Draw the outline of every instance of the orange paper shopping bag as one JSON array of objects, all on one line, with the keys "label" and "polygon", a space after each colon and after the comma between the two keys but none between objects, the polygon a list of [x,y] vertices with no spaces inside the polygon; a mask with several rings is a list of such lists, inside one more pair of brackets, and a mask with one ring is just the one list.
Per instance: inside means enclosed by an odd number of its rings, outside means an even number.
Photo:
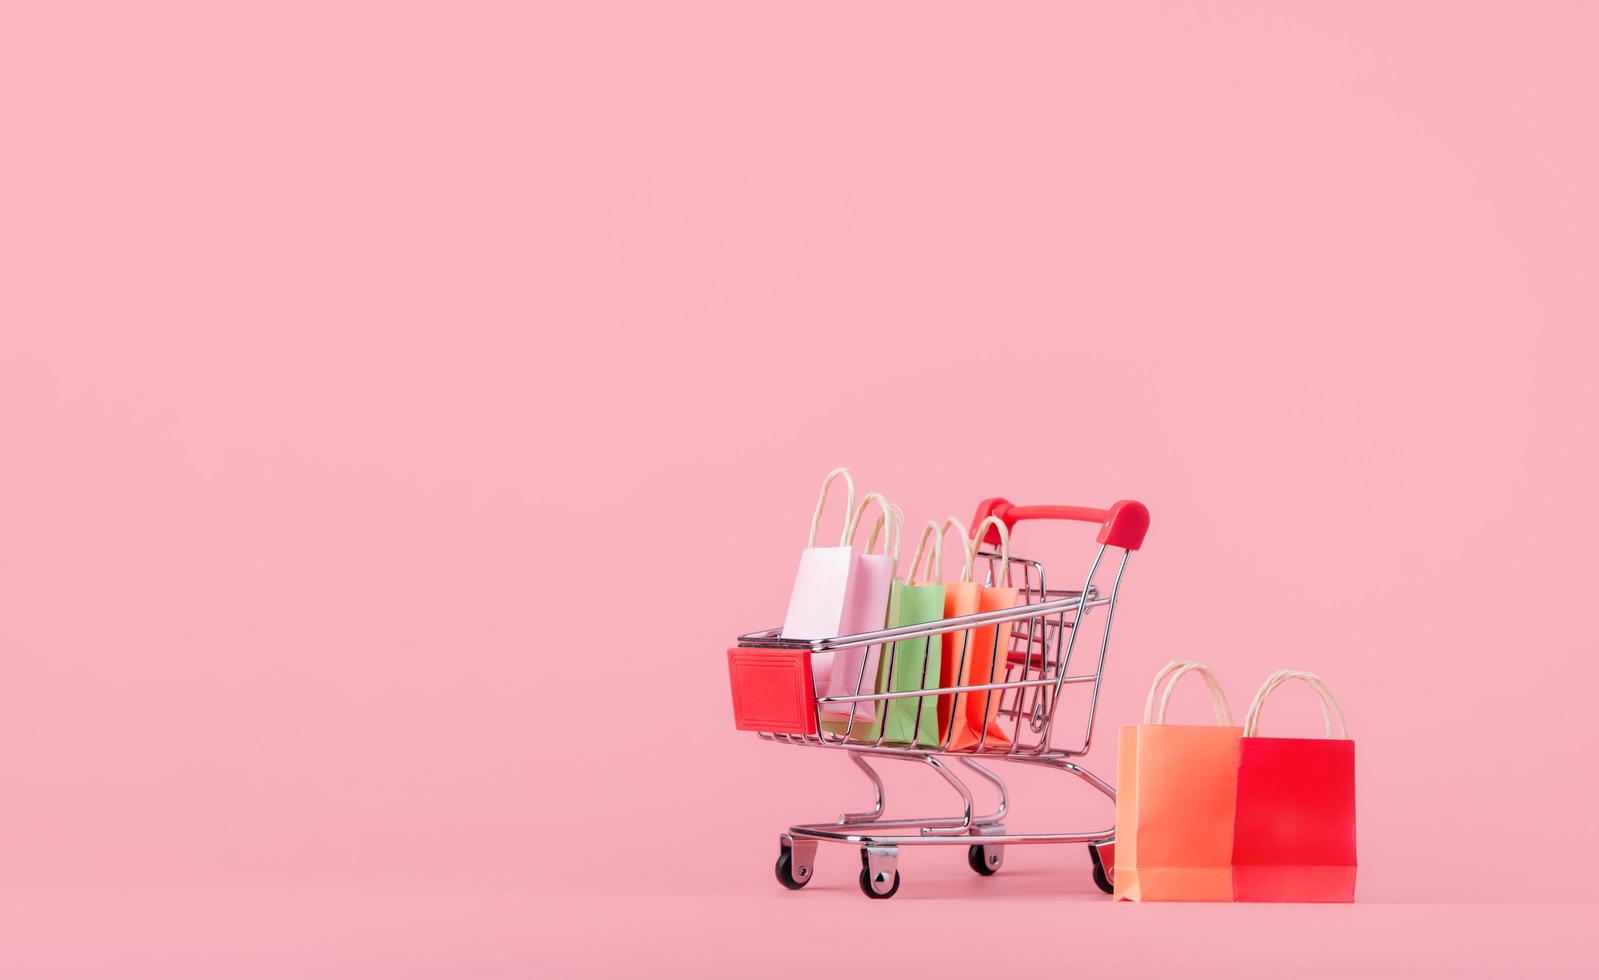
[{"label": "orange paper shopping bag", "polygon": [[[946,731],[946,749],[955,750],[1007,748],[1011,740],[998,722],[1002,691],[988,690],[953,695],[955,702]],[[1006,679],[1006,662],[1010,646],[1011,623],[1005,622],[973,629],[963,634],[965,654],[959,663],[958,680],[945,680],[946,685],[972,686],[1000,683]],[[973,578],[969,571],[984,537],[990,527],[998,532],[1001,542],[999,563],[991,566],[1002,579],[978,590],[974,612],[991,612],[1015,607],[1019,591],[1010,584],[1008,532],[1000,518],[988,517],[976,530],[967,544],[967,574],[963,575],[963,581]],[[955,642],[952,635],[944,641],[949,645]]]},{"label": "orange paper shopping bag", "polygon": [[[1157,673],[1146,702],[1142,725],[1121,727],[1119,743],[1114,886],[1115,898],[1139,901],[1230,901],[1233,896],[1232,850],[1241,729],[1233,725],[1225,694],[1207,667],[1190,661],[1171,661]],[[1176,683],[1189,673],[1199,673],[1211,691],[1217,725],[1168,725],[1163,722]],[[1169,681],[1156,709],[1156,692],[1169,674]]]},{"label": "orange paper shopping bag", "polygon": [[[973,615],[979,611],[980,587],[972,578],[972,558],[964,523],[952,516],[944,519],[940,531],[942,536],[955,528],[962,548],[963,562],[958,581],[945,583],[944,619]],[[972,653],[971,645],[972,635],[970,630],[946,634],[942,639],[941,648],[940,686],[961,686],[969,683],[968,675]],[[939,695],[937,705],[940,746],[951,749],[952,719],[964,720],[965,704],[962,694]]]}]

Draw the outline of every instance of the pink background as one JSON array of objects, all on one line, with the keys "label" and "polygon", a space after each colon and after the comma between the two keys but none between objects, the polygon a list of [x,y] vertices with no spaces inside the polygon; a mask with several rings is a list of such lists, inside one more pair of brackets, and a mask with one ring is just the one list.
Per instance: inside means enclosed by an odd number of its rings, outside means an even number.
[{"label": "pink background", "polygon": [[[1578,3],[1242,3],[1013,5],[33,4],[1,12],[0,351],[0,736],[0,972],[22,976],[516,975],[813,972],[825,954],[972,970],[994,962],[975,938],[909,944],[935,922],[1011,937],[1013,966],[1326,973],[1426,959],[1443,973],[1586,972],[1595,964],[1576,931],[1599,903],[1593,720],[1599,196],[1599,9]],[[1240,711],[1269,669],[1312,668],[1342,696],[1359,747],[1360,903],[1353,907],[1114,907],[1094,892],[1081,848],[1012,848],[1001,875],[979,881],[952,850],[907,851],[899,898],[869,905],[854,889],[855,854],[823,849],[816,883],[793,895],[771,881],[778,830],[866,803],[865,783],[836,754],[773,748],[730,729],[723,650],[735,634],[778,622],[820,475],[843,462],[922,522],[1001,494],[1020,502],[1147,502],[1154,527],[1128,572],[1090,767],[1113,774],[1113,725],[1133,720],[1153,670],[1176,655],[1213,663]],[[1017,779],[1016,829],[1103,825],[1111,808],[1078,785],[1032,772]],[[1076,577],[1090,535],[1024,526],[1016,549]],[[1314,730],[1309,696],[1290,691],[1271,717],[1280,733]],[[934,782],[912,773],[898,802],[944,805]]]}]

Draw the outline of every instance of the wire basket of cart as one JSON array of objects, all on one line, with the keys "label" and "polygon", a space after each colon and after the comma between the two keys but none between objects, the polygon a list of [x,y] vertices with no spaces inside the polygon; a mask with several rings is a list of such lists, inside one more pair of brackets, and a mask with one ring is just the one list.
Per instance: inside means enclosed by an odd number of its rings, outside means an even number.
[{"label": "wire basket of cart", "polygon": [[[1016,605],[881,630],[815,640],[784,639],[776,629],[741,636],[729,655],[738,724],[770,742],[843,751],[871,782],[875,800],[870,810],[842,814],[836,821],[796,824],[781,835],[776,877],[789,889],[803,888],[813,877],[818,843],[848,844],[861,849],[860,888],[871,898],[888,898],[899,889],[898,855],[900,846],[965,845],[971,869],[986,877],[1000,869],[1007,844],[1088,844],[1095,884],[1110,893],[1115,829],[1011,834],[1006,824],[1010,809],[1007,785],[990,764],[1000,762],[1046,767],[1072,775],[1114,800],[1112,785],[1073,761],[1088,752],[1115,611],[1129,556],[1142,545],[1150,515],[1137,501],[1121,501],[1108,508],[1050,506],[1021,508],[997,497],[980,503],[976,518],[985,588],[1008,579],[1015,591]],[[1062,519],[1099,524],[1097,544],[1086,575],[1071,588],[1049,588],[1043,563],[987,549],[1008,537],[1004,530],[1028,519]],[[960,799],[960,811],[933,817],[888,818],[884,782],[873,763],[894,758],[933,768]],[[989,786],[998,802],[981,814],[969,781]],[[812,663],[851,666],[843,684],[832,670],[827,684]],[[1058,711],[1066,702],[1081,710]]]}]

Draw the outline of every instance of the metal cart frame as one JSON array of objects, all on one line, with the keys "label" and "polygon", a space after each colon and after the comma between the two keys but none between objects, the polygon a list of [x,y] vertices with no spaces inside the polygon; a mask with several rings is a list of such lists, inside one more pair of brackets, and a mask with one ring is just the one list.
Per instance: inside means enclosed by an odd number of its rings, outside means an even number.
[{"label": "metal cart frame", "polygon": [[[1115,826],[1095,830],[1021,834],[1008,832],[1009,794],[1004,780],[985,763],[997,761],[1044,767],[1076,777],[1114,801],[1112,785],[1072,760],[1088,752],[1114,614],[1130,553],[1140,547],[1148,526],[1148,510],[1135,501],[1121,501],[1106,509],[1079,507],[1018,507],[999,497],[981,503],[973,526],[994,515],[1009,528],[1024,519],[1063,519],[1099,523],[1098,548],[1080,590],[1047,589],[1043,565],[1011,556],[1011,569],[1021,568],[1020,606],[898,628],[817,640],[785,640],[774,630],[740,636],[739,646],[809,651],[810,658],[864,648],[887,660],[886,676],[891,676],[899,642],[934,636],[954,638],[963,668],[974,628],[1010,624],[1007,650],[998,651],[1002,631],[996,629],[992,663],[1003,664],[1004,675],[989,682],[952,686],[929,685],[925,666],[920,688],[877,692],[863,665],[851,695],[829,695],[817,680],[814,691],[815,734],[757,733],[770,742],[844,751],[872,784],[875,799],[871,810],[841,814],[837,821],[795,824],[782,834],[775,875],[787,888],[800,889],[813,878],[818,843],[853,844],[861,849],[860,889],[870,898],[891,898],[899,888],[898,855],[901,846],[966,844],[971,869],[990,876],[1002,867],[1006,845],[1074,843],[1089,845],[1095,883],[1108,894],[1112,889]],[[888,725],[858,721],[859,703],[876,702],[879,719],[893,700],[947,695],[984,698],[985,713],[997,698],[996,717],[1009,723],[1009,736],[991,739],[986,729],[977,745],[956,749],[947,734],[937,746],[885,742]],[[885,819],[886,787],[872,762],[893,759],[928,765],[956,792],[962,802],[960,815]],[[1054,746],[1056,711],[1066,685],[1090,687],[1082,739],[1066,746]],[[1091,613],[1104,610],[1090,669],[1069,672]],[[956,766],[995,787],[999,802],[991,813],[976,814],[973,792],[956,772]],[[998,581],[1000,555],[985,550],[990,584]],[[927,700],[918,700],[913,731],[918,731]],[[1111,567],[1110,583],[1103,588],[1095,578]],[[999,540],[991,529],[988,543]]]}]

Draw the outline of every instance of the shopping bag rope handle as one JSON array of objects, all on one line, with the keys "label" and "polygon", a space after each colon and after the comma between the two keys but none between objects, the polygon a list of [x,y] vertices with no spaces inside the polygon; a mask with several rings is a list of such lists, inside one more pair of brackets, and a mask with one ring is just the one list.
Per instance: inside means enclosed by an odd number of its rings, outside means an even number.
[{"label": "shopping bag rope handle", "polygon": [[1162,682],[1175,670],[1193,662],[1178,660],[1172,660],[1162,667],[1154,677],[1147,697],[1142,719],[1142,723],[1152,723],[1156,696]]},{"label": "shopping bag rope handle", "polygon": [[957,581],[962,582],[971,581],[971,576],[973,560],[973,551],[969,546],[969,542],[966,525],[957,518],[951,515],[945,518],[941,525],[940,534],[941,539],[953,528],[959,532],[958,540],[960,541],[963,565]]},{"label": "shopping bag rope handle", "polygon": [[[924,584],[942,584],[944,580],[942,566],[942,540],[952,527],[959,532],[965,560],[960,581],[966,581],[972,554],[966,548],[966,528],[962,522],[952,516],[941,522],[929,520],[924,527],[908,573],[907,584],[916,584],[919,576]],[[930,537],[934,546],[930,554],[926,552]],[[926,567],[922,568],[924,552],[928,555]]]},{"label": "shopping bag rope handle", "polygon": [[878,520],[871,522],[871,533],[867,537],[867,549],[861,555],[870,555],[872,548],[878,547],[878,536],[887,528],[887,535],[883,540],[883,553],[894,560],[894,574],[899,574],[900,537],[905,527],[905,513],[891,501],[876,491],[860,499],[860,507],[855,508],[855,518],[849,529],[849,544],[855,545],[855,536],[860,533],[860,519],[867,514],[867,504],[878,504]]},{"label": "shopping bag rope handle", "polygon": [[969,574],[977,552],[982,544],[987,530],[991,527],[997,532],[1000,540],[1000,550],[1004,584],[1008,586],[1011,580],[1009,541],[1007,527],[999,517],[989,516],[977,525],[967,545],[969,557],[967,566]]},{"label": "shopping bag rope handle", "polygon": [[[1155,677],[1148,696],[1143,717],[1143,724],[1164,724],[1170,700],[1178,682],[1189,673],[1197,673],[1204,679],[1212,694],[1213,712],[1218,723],[1225,726],[1233,725],[1230,708],[1224,691],[1210,669],[1202,663],[1178,660],[1173,660],[1160,669]],[[1169,674],[1171,678],[1167,683],[1157,711],[1155,697],[1161,683]]]},{"label": "shopping bag rope handle", "polygon": [[835,479],[842,476],[846,484],[847,492],[845,507],[845,526],[840,538],[839,546],[848,545],[849,518],[855,508],[856,491],[851,474],[846,467],[839,467],[828,473],[824,480],[811,523],[807,547],[815,546],[821,516],[825,506],[830,488]]},{"label": "shopping bag rope handle", "polygon": [[[1248,710],[1244,724],[1243,733],[1244,737],[1253,737],[1257,734],[1260,716],[1266,700],[1276,689],[1291,680],[1301,680],[1314,691],[1320,703],[1324,722],[1324,738],[1349,739],[1347,721],[1342,708],[1336,697],[1322,679],[1312,673],[1294,670],[1281,670],[1270,675],[1257,692]],[[1334,736],[1333,717],[1337,718],[1339,735]]]},{"label": "shopping bag rope handle", "polygon": [[864,496],[847,523],[845,535],[846,542],[852,546],[858,534],[860,523],[869,505],[875,503],[880,511],[876,526],[868,541],[865,553],[870,553],[872,548],[876,546],[878,534],[877,529],[882,527],[887,521],[889,532],[884,541],[884,555],[892,557],[895,571],[899,563],[900,547],[899,523],[891,518],[897,509],[881,493],[869,492]]},{"label": "shopping bag rope handle", "polygon": [[942,583],[941,547],[942,537],[938,522],[929,520],[924,527],[908,571],[907,584],[912,585],[916,584],[918,576],[922,574],[921,564],[930,536],[933,543],[932,551],[928,556],[929,565],[926,574],[931,575],[934,568],[938,568],[939,582]]},{"label": "shopping bag rope handle", "polygon": [[1233,721],[1228,700],[1217,679],[1207,666],[1197,663],[1190,663],[1174,672],[1163,693],[1155,723],[1164,725],[1168,709],[1169,703],[1180,680],[1189,673],[1197,673],[1204,679],[1212,694],[1213,708],[1217,721],[1223,726],[1231,726]]},{"label": "shopping bag rope handle", "polygon": [[866,546],[867,553],[876,546],[879,535],[885,531],[885,525],[893,536],[893,542],[892,553],[895,559],[896,573],[902,538],[904,517],[902,509],[890,502],[886,521],[884,515],[879,515],[874,524]]}]

